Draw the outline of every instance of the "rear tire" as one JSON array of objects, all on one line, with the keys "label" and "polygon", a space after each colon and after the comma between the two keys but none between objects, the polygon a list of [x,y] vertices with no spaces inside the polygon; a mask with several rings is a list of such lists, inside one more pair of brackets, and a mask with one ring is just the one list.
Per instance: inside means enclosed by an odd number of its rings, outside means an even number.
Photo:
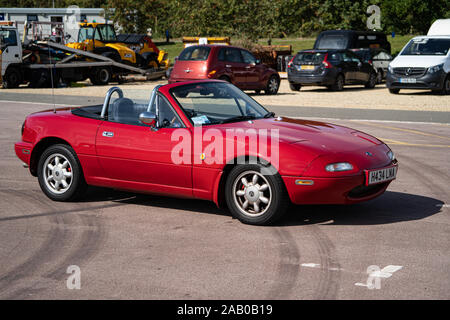
[{"label": "rear tire", "polygon": [[93,85],[106,85],[111,81],[112,75],[111,68],[107,66],[96,67],[92,72],[92,75],[90,76],[90,80]]},{"label": "rear tire", "polygon": [[332,90],[337,91],[342,91],[344,86],[344,82],[345,80],[343,75],[339,73],[335,80],[335,82],[331,87]]},{"label": "rear tire", "polygon": [[277,172],[272,173],[273,167],[268,168],[258,164],[237,165],[232,169],[227,179],[225,189],[225,196],[229,210],[234,217],[247,224],[260,225],[268,225],[273,223],[284,215],[290,202],[283,181]]},{"label": "rear tire", "polygon": [[371,72],[369,76],[369,80],[368,81],[365,85],[365,88],[367,88],[371,89],[375,87],[377,82],[377,74],[376,76],[375,72]]},{"label": "rear tire", "polygon": [[389,92],[392,94],[398,94],[400,91],[400,89],[389,89]]},{"label": "rear tire", "polygon": [[48,147],[42,154],[39,160],[37,173],[39,184],[43,192],[51,199],[55,201],[71,201],[81,196],[87,187],[83,174],[81,165],[75,152],[70,146],[62,144],[58,144]]},{"label": "rear tire", "polygon": [[223,75],[224,76],[219,77],[219,80],[221,80],[231,83],[231,79],[227,76]]},{"label": "rear tire", "polygon": [[294,91],[300,91],[301,87],[302,87],[301,84],[294,84],[290,83],[289,85],[291,90]]}]

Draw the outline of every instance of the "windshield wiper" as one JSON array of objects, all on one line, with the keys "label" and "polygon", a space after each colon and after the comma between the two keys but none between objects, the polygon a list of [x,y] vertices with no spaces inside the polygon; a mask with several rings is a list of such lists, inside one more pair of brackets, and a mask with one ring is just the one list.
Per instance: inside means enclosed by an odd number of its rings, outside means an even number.
[{"label": "windshield wiper", "polygon": [[268,118],[275,117],[275,113],[273,112],[269,112],[263,116],[265,117],[263,118]]},{"label": "windshield wiper", "polygon": [[239,115],[241,116],[237,116],[233,117],[220,121],[221,124],[226,123],[238,121],[249,120],[255,119],[255,116],[251,115]]}]

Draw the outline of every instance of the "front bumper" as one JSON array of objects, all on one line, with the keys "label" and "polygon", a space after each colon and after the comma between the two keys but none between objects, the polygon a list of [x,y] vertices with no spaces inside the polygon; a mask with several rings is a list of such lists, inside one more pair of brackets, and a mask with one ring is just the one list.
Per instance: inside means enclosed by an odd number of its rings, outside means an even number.
[{"label": "front bumper", "polygon": [[[386,86],[390,89],[420,89],[437,90],[441,90],[443,87],[446,74],[442,69],[440,71],[433,73],[426,72],[423,76],[417,77],[398,76],[390,72],[387,73],[386,80]],[[415,83],[404,83],[399,79],[406,79],[404,78],[414,79]]]},{"label": "front bumper", "polygon": [[34,146],[30,143],[21,141],[15,143],[15,152],[17,156],[25,165],[29,166],[30,164],[31,154],[33,147]]},{"label": "front bumper", "polygon": [[[295,204],[349,204],[361,202],[373,199],[384,193],[389,185],[393,180],[388,181],[373,185],[365,186],[365,176],[363,172],[355,176],[323,178],[282,176],[284,182],[288,192],[291,201]],[[299,180],[304,181],[310,181],[313,183],[305,184],[299,184],[295,182]]]}]

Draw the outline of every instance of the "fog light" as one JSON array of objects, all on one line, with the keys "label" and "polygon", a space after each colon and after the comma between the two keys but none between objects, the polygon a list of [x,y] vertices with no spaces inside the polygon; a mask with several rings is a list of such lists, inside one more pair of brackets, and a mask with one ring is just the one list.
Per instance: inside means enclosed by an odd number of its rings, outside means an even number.
[{"label": "fog light", "polygon": [[330,172],[334,172],[347,171],[353,170],[353,166],[349,163],[343,162],[341,163],[336,163],[330,164],[325,167],[326,171]]}]

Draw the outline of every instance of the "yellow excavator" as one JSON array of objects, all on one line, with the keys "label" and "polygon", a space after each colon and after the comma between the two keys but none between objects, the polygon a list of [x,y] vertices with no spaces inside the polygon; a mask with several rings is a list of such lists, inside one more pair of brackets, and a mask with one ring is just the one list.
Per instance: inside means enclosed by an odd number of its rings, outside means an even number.
[{"label": "yellow excavator", "polygon": [[158,49],[149,36],[138,34],[122,34],[116,35],[113,25],[102,23],[93,23],[81,22],[77,42],[70,42],[65,45],[71,48],[86,51],[105,56],[117,62],[119,62],[140,68],[160,68],[167,69],[170,63],[167,52]]}]

